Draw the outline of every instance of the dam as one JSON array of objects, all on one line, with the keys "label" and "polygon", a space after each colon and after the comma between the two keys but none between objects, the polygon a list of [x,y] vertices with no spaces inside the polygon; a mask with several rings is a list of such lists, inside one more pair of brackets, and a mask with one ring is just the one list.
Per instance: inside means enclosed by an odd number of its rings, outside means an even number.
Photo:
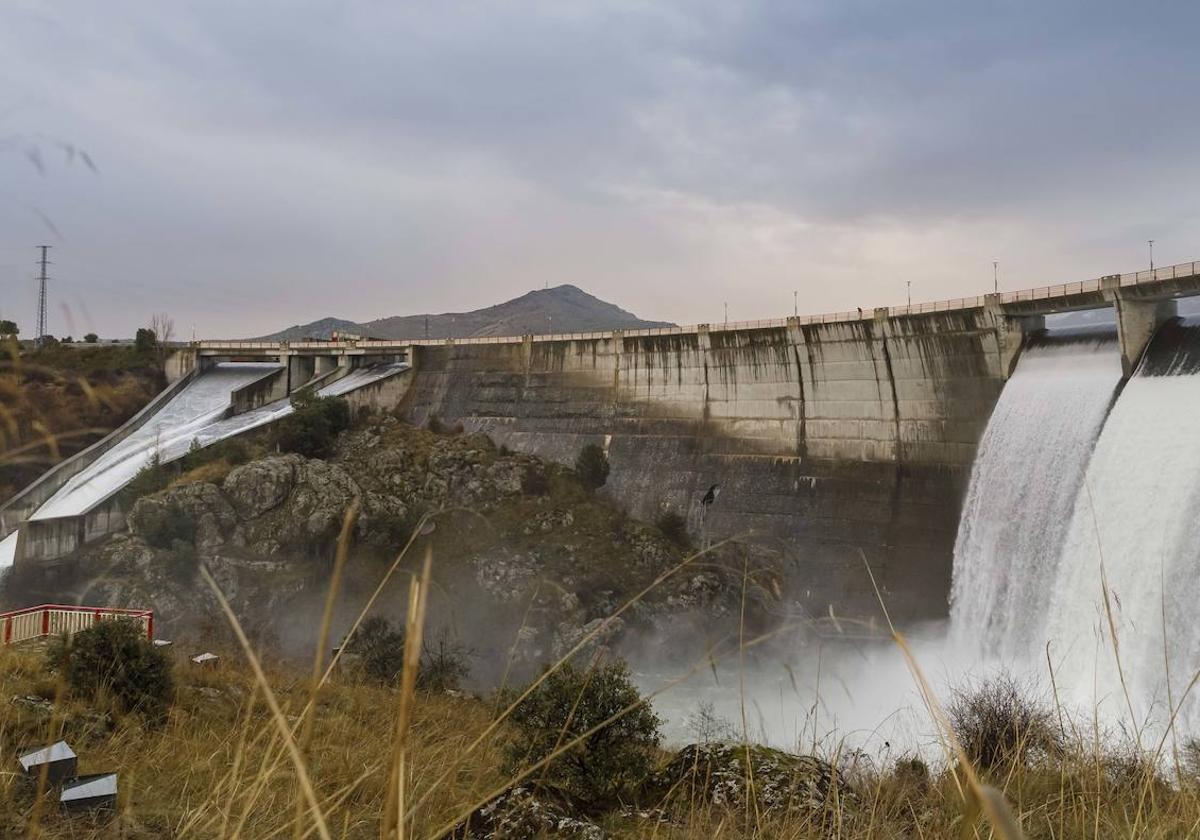
[{"label": "dam", "polygon": [[[1017,490],[994,489],[976,453],[997,453],[1004,460],[1057,458],[1074,470],[1049,509],[1073,510],[1072,486],[1082,486],[1092,433],[1099,435],[1114,396],[1135,374],[1152,340],[1174,322],[1176,298],[1200,293],[1196,262],[1154,270],[1027,290],[931,303],[765,321],[563,335],[405,341],[193,342],[170,359],[169,373],[177,382],[199,381],[228,365],[265,364],[273,368],[234,392],[221,424],[245,415],[267,424],[297,386],[340,371],[367,369],[390,360],[403,366],[381,384],[350,392],[422,424],[432,419],[490,435],[498,445],[567,463],[589,442],[604,447],[612,468],[604,492],[636,516],[652,521],[667,510],[683,514],[696,531],[703,494],[716,483],[723,491],[704,522],[712,538],[736,537],[783,557],[787,596],[814,614],[878,615],[869,567],[893,615],[906,620],[945,616],[953,578],[971,550],[981,570],[1011,538],[989,533],[980,516],[1002,509],[1022,516],[1027,499]],[[88,512],[90,525],[40,519],[30,500],[49,501],[27,491],[0,511],[1,538],[23,532],[17,563],[51,558],[117,527],[119,513]],[[1102,336],[1055,337],[1044,329],[1047,314],[1111,308],[1116,328]],[[1004,634],[1020,592],[997,584],[978,607],[995,645],[1020,644]],[[1021,407],[1040,393],[1054,395],[1057,381],[1068,381],[1077,414],[1041,418]],[[964,509],[980,527],[962,531]],[[1070,533],[1057,533],[1050,541],[1067,545]],[[1075,426],[1091,431],[1074,441]],[[1023,447],[1031,435],[1042,449]]]}]

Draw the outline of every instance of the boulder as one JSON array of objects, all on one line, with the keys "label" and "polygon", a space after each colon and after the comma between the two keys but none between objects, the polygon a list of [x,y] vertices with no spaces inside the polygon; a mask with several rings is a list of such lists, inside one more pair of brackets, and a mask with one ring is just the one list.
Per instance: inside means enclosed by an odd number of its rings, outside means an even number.
[{"label": "boulder", "polygon": [[547,837],[559,837],[571,840],[602,840],[608,835],[586,815],[581,802],[565,791],[550,785],[519,784],[508,789],[477,809],[450,832],[453,838],[484,840],[531,840]]},{"label": "boulder", "polygon": [[675,802],[687,807],[700,800],[717,807],[741,810],[750,802],[746,791],[751,790],[759,813],[765,815],[796,815],[822,822],[840,809],[854,804],[858,798],[833,765],[814,756],[796,755],[760,745],[728,742],[714,742],[690,745],[682,749],[647,781],[639,798],[646,803],[669,809]]},{"label": "boulder", "polygon": [[296,470],[306,460],[298,455],[287,455],[252,462],[232,470],[223,482],[223,489],[241,518],[246,519],[261,515],[279,506],[290,494],[296,482]]},{"label": "boulder", "polygon": [[213,548],[223,544],[236,525],[237,519],[233,508],[215,485],[208,483],[192,483],[170,488],[160,493],[138,499],[127,518],[128,526],[133,534],[153,543],[156,532],[167,515],[174,512],[190,522],[195,527],[195,545],[199,548]]}]

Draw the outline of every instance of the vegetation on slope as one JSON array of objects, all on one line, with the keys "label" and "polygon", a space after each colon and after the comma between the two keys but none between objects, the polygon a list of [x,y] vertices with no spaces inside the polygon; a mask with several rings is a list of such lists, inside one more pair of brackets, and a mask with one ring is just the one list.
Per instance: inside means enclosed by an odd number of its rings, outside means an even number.
[{"label": "vegetation on slope", "polygon": [[155,346],[107,345],[72,346],[51,342],[44,348],[22,350],[15,340],[0,341],[0,502],[10,497],[56,463],[91,444],[138,412],[161,388],[163,381]]}]

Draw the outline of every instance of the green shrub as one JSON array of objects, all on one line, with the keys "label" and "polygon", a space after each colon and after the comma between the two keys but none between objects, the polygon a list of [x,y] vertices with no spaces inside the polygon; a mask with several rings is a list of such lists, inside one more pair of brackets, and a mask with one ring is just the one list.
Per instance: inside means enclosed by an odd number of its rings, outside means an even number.
[{"label": "green shrub", "polygon": [[606,483],[609,473],[609,461],[604,451],[600,446],[593,444],[588,444],[580,451],[575,463],[575,473],[582,484],[589,489],[595,490],[601,487]]},{"label": "green shrub", "polygon": [[686,546],[689,541],[686,519],[676,511],[666,510],[658,517],[656,524],[658,528],[666,538],[680,546]]},{"label": "green shrub", "polygon": [[139,469],[133,478],[120,492],[120,497],[123,507],[129,510],[138,499],[165,490],[170,482],[171,471],[161,463],[160,454],[156,451],[146,465]]},{"label": "green shrub", "polygon": [[193,439],[186,454],[180,461],[181,472],[188,472],[201,466],[221,460],[225,461],[232,466],[237,466],[248,462],[253,454],[250,444],[239,438],[230,438],[202,447],[198,439]]},{"label": "green shrub", "polygon": [[281,451],[295,453],[314,458],[324,458],[331,454],[338,434],[349,427],[351,418],[349,404],[341,397],[319,397],[310,389],[303,389],[292,397],[293,412],[276,423],[274,431],[274,441]]},{"label": "green shrub", "polygon": [[164,549],[176,549],[177,544],[194,545],[196,533],[196,524],[193,517],[175,503],[144,508],[139,514],[139,529],[143,538],[149,545]]},{"label": "green shrub", "polygon": [[384,618],[376,616],[364,620],[353,637],[347,651],[357,656],[365,676],[374,681],[384,683],[391,683],[398,679],[403,667],[405,635],[402,629],[395,628]]},{"label": "green shrub", "polygon": [[377,514],[370,519],[367,542],[376,548],[386,552],[389,556],[408,542],[425,513],[425,507],[418,503],[412,503],[403,514],[385,513]]},{"label": "green shrub", "polygon": [[47,650],[47,659],[51,667],[60,671],[69,690],[76,696],[91,699],[102,693],[110,695],[125,712],[140,712],[155,723],[165,720],[174,692],[170,661],[166,654],[146,639],[142,624],[128,620],[107,620],[69,637],[58,637]]},{"label": "green shrub", "polygon": [[529,496],[545,496],[551,493],[551,484],[549,478],[541,468],[531,467],[523,472],[521,483],[522,494]]},{"label": "green shrub", "polygon": [[[358,657],[364,675],[373,681],[391,685],[399,680],[403,667],[406,634],[402,628],[394,627],[383,617],[372,617],[363,621],[346,651]],[[469,650],[443,636],[432,647],[424,646],[419,662],[417,688],[424,691],[440,691],[457,688],[461,680],[469,674]]]},{"label": "green shrub", "polygon": [[568,663],[553,672],[516,707],[509,720],[521,734],[506,750],[510,771],[542,760],[561,747],[615,716],[613,721],[603,726],[547,765],[545,778],[594,803],[610,802],[640,783],[651,770],[655,750],[661,741],[661,720],[654,714],[631,681],[627,665],[620,661],[581,670]]},{"label": "green shrub", "polygon": [[84,337],[84,341],[89,344],[95,344],[98,342],[98,338],[97,334],[93,333],[87,333]]}]

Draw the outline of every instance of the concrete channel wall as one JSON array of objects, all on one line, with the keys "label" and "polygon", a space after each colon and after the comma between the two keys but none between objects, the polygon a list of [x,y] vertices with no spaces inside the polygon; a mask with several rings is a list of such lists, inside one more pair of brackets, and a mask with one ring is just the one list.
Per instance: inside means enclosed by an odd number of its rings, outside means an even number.
[{"label": "concrete channel wall", "polygon": [[66,482],[93,463],[103,454],[148,422],[160,408],[186,386],[193,379],[194,371],[190,370],[174,381],[124,424],[101,440],[86,449],[63,461],[51,469],[0,508],[0,538],[6,536],[62,487]]},{"label": "concrete channel wall", "polygon": [[911,617],[944,613],[954,535],[974,452],[1013,360],[1011,325],[983,308],[836,322],[730,329],[703,328],[689,333],[501,343],[453,343],[415,348],[415,374],[403,408],[414,422],[438,419],[491,435],[497,443],[569,464],[587,442],[605,446],[613,469],[604,492],[639,517],[653,520],[667,508],[685,514],[696,531],[701,497],[712,483],[723,488],[707,524],[714,538],[753,532],[752,540],[780,549],[797,568],[789,581],[823,614],[831,603],[862,614],[874,599],[863,561],[868,560],[892,607]]}]

